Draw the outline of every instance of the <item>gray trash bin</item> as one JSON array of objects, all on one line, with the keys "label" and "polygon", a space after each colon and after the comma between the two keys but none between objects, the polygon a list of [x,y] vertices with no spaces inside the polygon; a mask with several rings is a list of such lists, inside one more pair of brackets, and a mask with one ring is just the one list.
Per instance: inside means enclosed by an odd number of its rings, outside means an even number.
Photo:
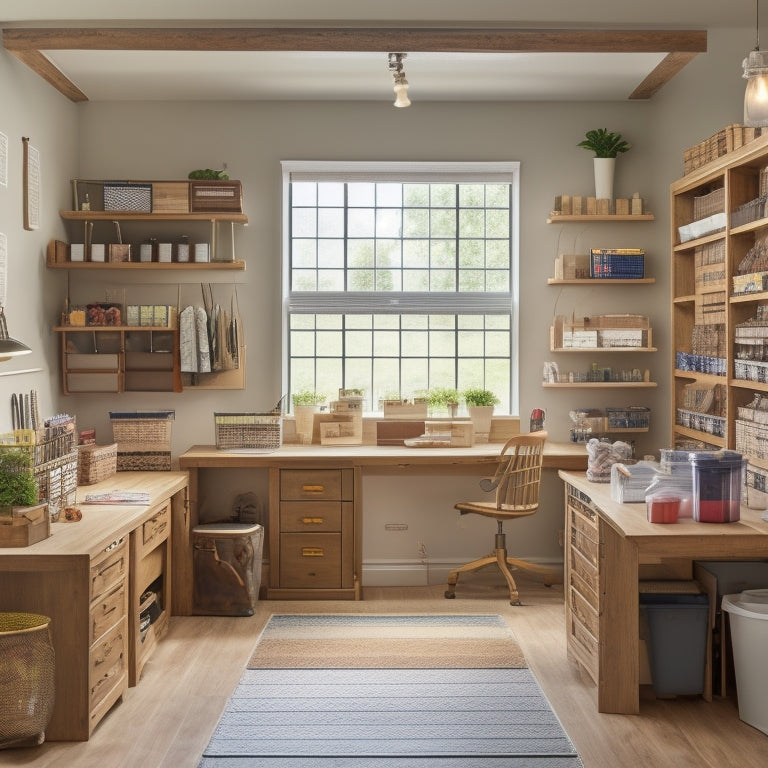
[{"label": "gray trash bin", "polygon": [[195,526],[193,530],[193,557],[194,585],[193,596],[194,612],[199,615],[247,616],[253,615],[258,597],[261,579],[264,528],[258,524],[220,523]]},{"label": "gray trash bin", "polygon": [[729,614],[730,631],[732,644],[739,714],[740,719],[768,735],[768,666],[765,662],[765,653],[768,646],[768,589],[743,590],[740,594],[724,595],[721,608]]}]

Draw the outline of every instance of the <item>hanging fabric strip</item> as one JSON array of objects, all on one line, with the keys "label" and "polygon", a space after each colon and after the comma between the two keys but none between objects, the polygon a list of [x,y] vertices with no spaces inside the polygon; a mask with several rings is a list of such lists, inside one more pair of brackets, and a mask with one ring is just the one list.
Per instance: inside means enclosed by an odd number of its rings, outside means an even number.
[{"label": "hanging fabric strip", "polygon": [[197,368],[198,372],[203,373],[211,372],[212,368],[211,363],[211,356],[208,335],[208,317],[204,308],[198,307],[196,311],[196,318],[195,322],[197,341]]},{"label": "hanging fabric strip", "polygon": [[181,371],[194,373],[198,372],[198,354],[197,333],[195,325],[195,310],[191,305],[183,309],[179,315],[180,355]]}]

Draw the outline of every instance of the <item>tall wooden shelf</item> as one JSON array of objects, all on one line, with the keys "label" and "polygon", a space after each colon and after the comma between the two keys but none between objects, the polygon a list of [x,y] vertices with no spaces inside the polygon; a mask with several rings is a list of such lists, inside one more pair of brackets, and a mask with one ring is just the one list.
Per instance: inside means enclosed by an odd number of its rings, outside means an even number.
[{"label": "tall wooden shelf", "polygon": [[[768,478],[768,460],[752,455],[756,441],[741,437],[744,425],[737,428],[740,408],[749,404],[756,395],[768,393],[768,383],[736,377],[737,345],[735,339],[737,325],[756,316],[758,306],[768,304],[768,291],[734,295],[733,279],[738,275],[738,267],[755,242],[768,234],[768,218],[762,217],[746,223],[734,221],[734,213],[739,207],[758,199],[764,191],[761,182],[761,172],[768,167],[768,136],[764,136],[674,182],[670,187],[671,239],[671,335],[672,339],[671,412],[671,446],[687,447],[698,440],[707,447],[740,450],[751,465],[761,468]],[[723,306],[719,316],[723,330],[720,348],[724,356],[720,365],[722,375],[679,369],[677,354],[694,355],[693,336],[706,325],[707,309],[714,302]],[[678,409],[684,408],[686,389],[689,385],[708,387],[721,386],[723,409],[721,415],[722,437],[679,424]],[[717,212],[725,212],[725,229],[681,242],[679,228]],[[703,282],[702,267],[717,266],[707,263],[705,251],[716,247],[722,251],[722,281]],[[719,191],[722,201],[719,211],[707,210],[705,215],[695,216],[695,207]]]}]

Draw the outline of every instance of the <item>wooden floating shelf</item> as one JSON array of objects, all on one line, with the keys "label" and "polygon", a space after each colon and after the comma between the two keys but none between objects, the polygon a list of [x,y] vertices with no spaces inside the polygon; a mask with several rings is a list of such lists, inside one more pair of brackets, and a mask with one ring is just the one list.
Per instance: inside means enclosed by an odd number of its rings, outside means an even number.
[{"label": "wooden floating shelf", "polygon": [[94,211],[90,210],[82,211],[60,210],[61,219],[86,222],[91,221],[190,221],[217,222],[229,222],[243,224],[248,224],[248,218],[246,214],[230,212],[197,212],[163,213],[120,211]]},{"label": "wooden floating shelf", "polygon": [[656,352],[659,350],[654,347],[604,347],[588,348],[584,347],[574,348],[551,348],[550,351],[554,353],[588,353],[592,354],[603,353],[617,353],[632,352],[643,353]]},{"label": "wooden floating shelf", "polygon": [[53,269],[74,269],[141,270],[169,270],[173,271],[196,270],[226,270],[245,271],[247,262],[241,260],[233,261],[187,262],[76,262],[69,261],[65,262],[48,262],[47,267]]},{"label": "wooden floating shelf", "polygon": [[627,222],[632,221],[653,221],[655,218],[653,214],[638,214],[634,215],[630,214],[551,214],[546,220],[547,224],[566,222],[613,221]]},{"label": "wooden floating shelf", "polygon": [[608,284],[617,285],[640,284],[646,284],[655,283],[655,278],[596,278],[565,279],[553,278],[551,277],[547,279],[547,284],[552,285],[560,285],[564,284],[577,285],[590,285],[599,284],[604,285]]},{"label": "wooden floating shelf", "polygon": [[134,332],[138,331],[145,332],[174,332],[177,326],[138,326],[116,325],[111,326],[103,325],[89,325],[85,326],[65,325],[52,327],[55,332],[121,332]]},{"label": "wooden floating shelf", "polygon": [[625,388],[629,389],[650,388],[654,388],[658,386],[656,382],[569,382],[563,383],[547,382],[543,382],[541,387],[548,388],[584,388],[607,389]]}]

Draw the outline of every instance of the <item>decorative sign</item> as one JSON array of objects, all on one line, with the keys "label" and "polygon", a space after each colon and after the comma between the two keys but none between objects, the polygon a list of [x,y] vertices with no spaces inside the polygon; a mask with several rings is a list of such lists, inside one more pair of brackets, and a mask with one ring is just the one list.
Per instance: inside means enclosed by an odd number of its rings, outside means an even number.
[{"label": "decorative sign", "polygon": [[29,145],[29,138],[22,136],[23,148],[23,214],[24,220],[23,225],[26,230],[34,230],[39,227],[40,211],[40,155],[37,149]]}]

